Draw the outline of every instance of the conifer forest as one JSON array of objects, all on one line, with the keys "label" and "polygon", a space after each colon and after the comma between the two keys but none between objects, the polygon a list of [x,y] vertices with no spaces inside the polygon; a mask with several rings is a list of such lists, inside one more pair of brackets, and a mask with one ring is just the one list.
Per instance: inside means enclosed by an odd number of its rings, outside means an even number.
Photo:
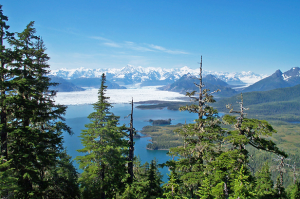
[{"label": "conifer forest", "polygon": [[[180,111],[187,111],[198,116],[195,122],[179,125],[173,132],[180,139],[179,146],[169,148],[168,154],[171,158],[166,162],[159,165],[156,159],[143,164],[135,155],[133,137],[136,133],[134,126],[134,112],[128,113],[131,122],[129,126],[119,124],[119,117],[112,112],[107,90],[105,73],[99,80],[98,101],[92,105],[94,110],[88,117],[90,122],[85,125],[86,129],[82,131],[80,136],[83,148],[78,151],[81,155],[74,158],[82,172],[78,172],[74,166],[72,158],[67,153],[63,146],[63,132],[73,133],[71,128],[66,125],[64,117],[67,106],[54,104],[55,91],[49,88],[57,84],[50,82],[48,58],[42,37],[37,35],[34,22],[30,22],[21,33],[10,33],[9,28],[9,21],[0,4],[0,101],[1,105],[0,122],[1,137],[0,176],[0,198],[32,199],[64,198],[77,199],[151,199],[157,198],[180,199],[186,198],[209,199],[217,198],[224,199],[267,199],[300,198],[299,163],[299,156],[290,154],[280,149],[271,138],[277,133],[270,123],[265,120],[247,117],[247,106],[244,102],[245,96],[241,95],[238,108],[227,105],[227,114],[221,117],[213,106],[215,100],[213,96],[218,90],[208,90],[202,82],[202,56],[196,86],[198,90],[185,93],[194,102],[180,107]],[[168,182],[163,183],[159,167],[167,167],[170,172]]]}]

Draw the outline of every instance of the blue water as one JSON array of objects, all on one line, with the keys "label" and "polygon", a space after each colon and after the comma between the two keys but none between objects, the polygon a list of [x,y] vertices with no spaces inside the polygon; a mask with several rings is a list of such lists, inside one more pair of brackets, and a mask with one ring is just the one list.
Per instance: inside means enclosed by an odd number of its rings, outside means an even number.
[{"label": "blue water", "polygon": [[[67,149],[68,154],[75,158],[76,156],[83,155],[75,150],[83,148],[81,141],[79,137],[81,130],[85,128],[85,124],[89,123],[89,119],[87,117],[90,113],[94,111],[92,105],[75,105],[73,106],[68,106],[65,117],[67,125],[73,129],[74,135],[71,136],[66,133],[64,135],[64,145]],[[134,107],[133,118],[134,116],[134,122],[133,124],[136,130],[140,130],[147,125],[152,125],[147,121],[150,119],[156,120],[159,119],[173,119],[171,124],[186,123],[184,122],[191,123],[197,118],[197,114],[189,113],[187,111],[183,112],[177,111],[173,111],[165,109],[159,110],[160,109],[144,110],[138,109]],[[146,138],[135,139],[135,156],[139,156],[142,163],[149,162],[155,158],[159,164],[164,163],[172,157],[166,155],[167,151],[159,150],[147,150],[146,146],[149,142],[150,137],[144,137]],[[129,126],[130,118],[123,118],[131,113],[131,104],[114,104],[111,110],[114,114],[120,116],[120,124],[124,124]],[[165,174],[169,173],[168,168],[164,168],[159,171],[164,175],[163,179],[164,183],[168,181],[168,176]],[[78,170],[78,165],[75,160],[74,165]],[[81,172],[80,170],[77,171]]]}]

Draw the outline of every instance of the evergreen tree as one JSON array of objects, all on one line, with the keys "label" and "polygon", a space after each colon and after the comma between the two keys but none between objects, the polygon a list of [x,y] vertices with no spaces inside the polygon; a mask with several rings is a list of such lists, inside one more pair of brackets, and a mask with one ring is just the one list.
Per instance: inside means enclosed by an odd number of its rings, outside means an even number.
[{"label": "evergreen tree", "polygon": [[214,109],[208,104],[215,102],[212,95],[207,89],[203,89],[204,85],[202,82],[202,56],[201,58],[199,80],[200,83],[195,85],[199,88],[198,97],[195,97],[196,91],[185,94],[188,96],[197,104],[188,105],[179,109],[182,111],[188,111],[197,114],[198,118],[195,123],[185,124],[182,128],[177,130],[178,134],[184,138],[184,146],[170,149],[169,154],[178,157],[177,161],[172,161],[167,163],[169,166],[174,165],[174,170],[178,175],[183,184],[181,184],[181,191],[185,192],[185,196],[194,197],[198,187],[201,187],[205,178],[205,174],[209,173],[208,166],[220,153],[220,144],[223,138],[223,130],[220,125],[221,123],[218,119],[218,111]]},{"label": "evergreen tree", "polygon": [[33,28],[34,22],[30,22],[23,32],[17,34],[17,38],[10,38],[9,42],[16,54],[14,61],[9,65],[14,74],[14,78],[10,80],[13,90],[13,94],[9,101],[9,107],[13,110],[10,122],[10,134],[8,142],[8,159],[11,159],[11,167],[14,168],[14,174],[18,179],[18,189],[15,194],[15,197],[20,198],[45,197],[45,192],[48,187],[52,186],[52,182],[48,180],[45,176],[47,172],[56,165],[62,146],[62,135],[63,131],[71,132],[69,127],[63,122],[62,114],[64,114],[66,107],[59,105],[55,105],[53,99],[56,93],[53,91],[49,90],[49,86],[54,85],[46,75],[49,73],[49,66],[46,62],[50,59],[45,52],[45,48],[43,42],[39,37],[35,36],[35,28]]},{"label": "evergreen tree", "polygon": [[226,153],[230,154],[233,161],[231,164],[235,166],[225,172],[229,172],[229,192],[229,196],[235,193],[239,190],[234,190],[237,188],[236,183],[240,174],[242,166],[244,172],[247,177],[246,179],[251,187],[255,186],[255,180],[249,171],[249,153],[246,146],[254,147],[252,148],[262,150],[269,152],[286,156],[284,152],[279,149],[273,141],[267,138],[276,132],[273,128],[267,121],[254,119],[244,118],[245,114],[244,111],[247,110],[243,105],[243,99],[241,94],[241,102],[239,102],[240,107],[240,111],[235,111],[231,108],[231,104],[226,107],[230,109],[230,113],[239,113],[238,117],[234,116],[225,115],[223,118],[224,123],[233,125],[233,130],[227,131],[228,135],[224,138],[227,142],[229,150]]},{"label": "evergreen tree", "polygon": [[52,186],[48,187],[45,192],[45,196],[49,198],[58,198],[73,199],[80,198],[80,194],[78,180],[78,174],[74,166],[73,165],[73,161],[71,160],[71,156],[67,155],[66,151],[62,151],[59,155],[58,161],[57,161],[56,165],[47,172],[45,177],[49,179],[52,183]]},{"label": "evergreen tree", "polygon": [[270,169],[268,163],[265,163],[261,169],[260,171],[256,172],[255,177],[256,175],[256,182],[255,193],[257,194],[257,198],[262,199],[273,199],[275,195],[275,193],[273,187],[273,182],[271,178],[271,174]]},{"label": "evergreen tree", "polygon": [[161,186],[162,180],[162,176],[158,170],[158,165],[156,160],[152,160],[150,164],[147,162],[142,165],[141,164],[139,159],[138,159],[134,161],[134,178],[132,183],[126,185],[126,189],[123,193],[121,198],[126,199],[133,199],[137,198],[142,199],[148,199],[161,197],[163,194],[163,190]]},{"label": "evergreen tree", "polygon": [[17,184],[16,186],[17,180],[18,179],[13,176],[13,170],[14,169],[10,168],[10,162],[12,161],[6,161],[3,156],[1,159],[0,157],[0,197],[3,198],[8,198],[12,195],[14,190],[17,190]]},{"label": "evergreen tree", "polygon": [[3,14],[2,5],[0,5],[0,104],[0,127],[1,135],[0,140],[1,138],[0,147],[0,155],[4,156],[6,160],[8,160],[7,145],[8,129],[7,125],[8,121],[8,109],[7,94],[10,90],[11,92],[11,87],[9,79],[13,77],[11,73],[11,71],[9,67],[9,63],[11,63],[14,57],[14,53],[9,49],[5,47],[3,43],[13,36],[14,35],[6,30],[10,27],[6,24],[6,21],[8,21],[8,17],[4,15]]},{"label": "evergreen tree", "polygon": [[237,199],[235,198],[243,199],[247,199],[256,198],[256,196],[252,189],[254,189],[253,188],[249,182],[248,178],[250,177],[249,174],[249,173],[245,168],[244,170],[244,165],[242,165],[238,175],[236,179],[233,181],[235,181],[233,190],[234,190],[233,194],[231,195],[233,196],[228,199]]},{"label": "evergreen tree", "polygon": [[154,160],[152,160],[150,164],[150,169],[149,167],[147,177],[148,185],[147,189],[148,195],[147,193],[147,198],[151,199],[152,198],[156,198],[163,195],[163,190],[161,186],[162,182],[161,177],[162,179],[162,175],[159,173],[158,168],[157,162]]},{"label": "evergreen tree", "polygon": [[166,198],[171,199],[179,199],[183,198],[179,196],[182,195],[179,192],[179,186],[180,180],[178,179],[178,175],[173,171],[171,171],[169,175],[168,173],[169,179],[168,183],[164,184],[163,186],[164,190],[164,194],[163,194]]},{"label": "evergreen tree", "polygon": [[300,182],[298,181],[296,182],[294,183],[296,184],[293,184],[289,187],[288,192],[289,198],[292,199],[300,199]]},{"label": "evergreen tree", "polygon": [[84,153],[84,156],[77,156],[76,158],[79,164],[80,169],[84,169],[79,179],[82,186],[84,198],[114,198],[118,193],[122,193],[125,186],[123,181],[125,180],[127,171],[125,154],[127,154],[128,148],[128,142],[124,139],[126,135],[124,130],[128,129],[124,125],[120,127],[117,126],[118,124],[119,117],[110,112],[111,105],[107,100],[110,98],[105,96],[105,93],[107,86],[105,86],[106,78],[102,73],[101,86],[98,93],[98,101],[93,105],[95,111],[88,116],[91,122],[84,126],[88,129],[82,131],[81,138],[84,148],[77,151]]},{"label": "evergreen tree", "polygon": [[201,187],[199,187],[199,189],[196,194],[196,195],[200,197],[200,199],[212,199],[214,198],[212,194],[212,189],[210,179],[208,177],[204,177],[206,178],[204,179]]}]

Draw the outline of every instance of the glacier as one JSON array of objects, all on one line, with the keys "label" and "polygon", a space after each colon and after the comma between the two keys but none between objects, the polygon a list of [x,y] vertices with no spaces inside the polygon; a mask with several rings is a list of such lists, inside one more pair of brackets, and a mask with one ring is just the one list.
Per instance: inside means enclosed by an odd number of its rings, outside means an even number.
[{"label": "glacier", "polygon": [[[111,98],[108,101],[111,103],[119,104],[126,103],[130,103],[133,97],[134,102],[137,102],[153,100],[166,101],[186,101],[185,95],[179,93],[173,92],[156,90],[157,86],[146,86],[148,87],[125,89],[107,89],[106,96]],[[55,99],[55,104],[66,105],[71,105],[92,104],[98,101],[98,89],[90,88],[84,91],[68,92],[57,92]]]}]

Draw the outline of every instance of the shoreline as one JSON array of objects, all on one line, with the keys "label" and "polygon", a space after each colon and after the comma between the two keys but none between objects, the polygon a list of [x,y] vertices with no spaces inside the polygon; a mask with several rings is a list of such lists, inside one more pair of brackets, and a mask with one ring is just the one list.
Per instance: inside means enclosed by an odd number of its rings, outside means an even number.
[{"label": "shoreline", "polygon": [[169,151],[169,149],[150,149],[147,147],[145,148],[148,150],[156,150]]}]

